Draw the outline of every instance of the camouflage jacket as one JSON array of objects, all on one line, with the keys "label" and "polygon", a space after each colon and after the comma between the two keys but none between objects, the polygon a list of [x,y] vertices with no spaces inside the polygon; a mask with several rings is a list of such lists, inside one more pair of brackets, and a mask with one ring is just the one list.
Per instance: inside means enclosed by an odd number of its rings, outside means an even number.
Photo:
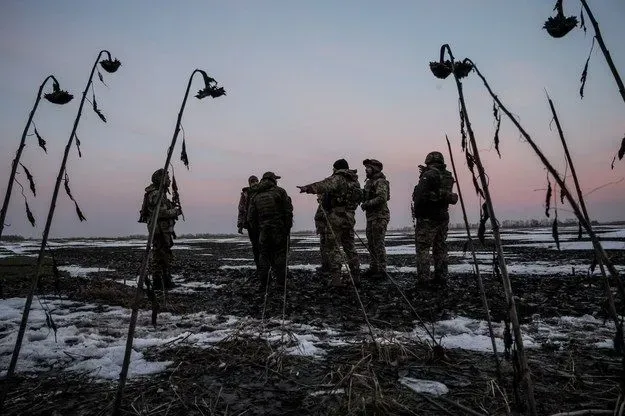
[{"label": "camouflage jacket", "polygon": [[273,227],[281,229],[288,232],[292,226],[293,220],[293,208],[291,200],[286,191],[271,181],[263,179],[256,187],[250,198],[247,216],[247,223],[249,228],[257,230],[266,227]]},{"label": "camouflage jacket", "polygon": [[254,185],[250,187],[246,187],[242,188],[238,206],[237,228],[248,228],[247,218],[251,197],[257,185]]},{"label": "camouflage jacket", "polygon": [[444,220],[449,218],[448,209],[450,203],[455,204],[457,200],[457,195],[451,192],[454,182],[455,182],[450,172],[446,170],[446,164],[430,164],[421,172],[418,183],[414,188],[412,197],[413,209],[413,216],[416,218],[440,220]]},{"label": "camouflage jacket", "polygon": [[332,226],[343,227],[353,227],[355,224],[355,211],[359,204],[362,198],[362,192],[358,179],[357,171],[348,169],[338,169],[330,176],[320,181],[305,186],[306,192],[319,195],[320,205],[315,216],[315,220],[317,227],[326,221],[323,215],[323,211],[325,211]]},{"label": "camouflage jacket", "polygon": [[[167,233],[172,234],[175,238],[174,226],[179,214],[179,210],[174,205],[172,201],[168,199],[166,194],[163,194],[158,216],[158,222],[155,233]],[[145,188],[145,192],[147,197],[148,225],[148,230],[151,229],[151,225],[150,221],[158,200],[158,185],[152,184]]]},{"label": "camouflage jacket", "polygon": [[381,219],[390,220],[390,213],[387,202],[390,198],[390,185],[384,174],[381,172],[375,172],[371,178],[367,178],[364,187],[364,193],[362,207],[366,212],[366,217],[367,221],[377,220]]}]

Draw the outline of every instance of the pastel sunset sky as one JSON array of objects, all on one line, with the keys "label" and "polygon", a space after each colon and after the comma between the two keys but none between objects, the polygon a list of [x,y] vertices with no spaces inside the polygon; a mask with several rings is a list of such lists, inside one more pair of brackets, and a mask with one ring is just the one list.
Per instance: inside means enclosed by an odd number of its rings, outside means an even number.
[{"label": "pastel sunset sky", "polygon": [[[565,171],[564,156],[545,96],[546,89],[555,102],[594,220],[625,220],[625,159],[609,167],[625,132],[625,105],[598,45],[592,53],[584,99],[579,99],[579,79],[595,33],[589,23],[587,34],[578,28],[562,39],[553,39],[541,28],[556,2],[544,0],[508,1],[480,0],[333,1],[273,0],[191,1],[139,0],[83,1],[5,0],[0,7],[0,195],[4,195],[12,160],[38,88],[45,77],[53,73],[76,98],[65,107],[42,101],[34,119],[38,131],[49,143],[45,154],[30,135],[21,161],[32,171],[39,190],[36,198],[26,194],[38,225],[34,228],[27,222],[19,186],[15,186],[3,233],[40,237],[64,150],[90,70],[100,50],[106,49],[123,64],[115,74],[103,73],[107,87],[94,77],[97,104],[109,122],[103,124],[87,102],[77,131],[82,144],[82,159],[73,148],[67,166],[71,189],[88,221],[79,223],[70,199],[61,190],[50,237],[146,234],[145,224],[136,223],[143,193],[153,171],[163,165],[189,75],[196,68],[204,69],[227,90],[227,97],[199,101],[190,96],[183,119],[191,170],[180,163],[181,134],[173,158],[186,220],[177,224],[177,233],[236,233],[237,201],[249,175],[271,170],[283,177],[278,183],[293,197],[296,230],[312,229],[316,200],[295,188],[330,175],[333,161],[345,157],[364,182],[363,158],[380,159],[391,185],[391,228],[411,225],[410,197],[417,178],[417,167],[430,151],[439,150],[449,159],[444,137],[449,134],[470,220],[477,223],[479,206],[460,146],[457,91],[453,80],[433,78],[428,63],[438,59],[440,45],[448,42],[457,58],[470,57],[486,76],[494,90],[559,169]],[[498,219],[543,218],[547,172],[511,123],[504,118],[501,130],[501,160],[493,148],[492,102],[475,73],[463,81],[469,112],[489,178]],[[617,68],[625,75],[625,1],[603,0],[590,3]],[[565,0],[565,14],[580,16],[580,2]],[[452,222],[462,221],[460,205],[452,209]],[[191,88],[192,95],[203,86],[198,77]],[[359,209],[357,228],[364,228],[364,217]],[[564,205],[558,215],[571,217]],[[26,185],[23,172],[17,178]]]}]

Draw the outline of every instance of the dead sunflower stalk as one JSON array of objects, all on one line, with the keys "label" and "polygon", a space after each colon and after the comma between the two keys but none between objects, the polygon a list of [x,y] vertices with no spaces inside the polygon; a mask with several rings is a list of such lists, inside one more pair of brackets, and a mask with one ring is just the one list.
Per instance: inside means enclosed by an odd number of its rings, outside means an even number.
[{"label": "dead sunflower stalk", "polygon": [[[36,291],[41,274],[44,256],[50,229],[55,209],[61,182],[65,175],[65,170],[68,157],[78,127],[87,93],[90,89],[95,72],[100,59],[103,54],[107,55],[109,60],[111,59],[111,53],[103,49],[99,53],[91,69],[87,84],[83,92],[78,111],[64,153],[60,169],[56,181],[42,237],[41,245],[39,250],[36,271],[33,275],[31,287],[27,296],[15,345],[7,373],[6,378],[11,379],[14,373],[22,343],[34,294]],[[63,93],[60,88],[54,90],[52,98],[46,97],[46,99],[59,103],[65,100],[69,101],[67,93]],[[6,391],[5,389],[0,400],[0,411],[2,408]]]},{"label": "dead sunflower stalk", "polygon": [[[147,273],[149,258],[151,251],[155,230],[158,223],[157,219],[159,214],[163,197],[165,190],[164,185],[166,182],[161,179],[159,187],[156,205],[151,218],[148,224],[151,224],[146,244],[145,252],[143,257],[133,303],[125,349],[124,358],[120,374],[118,387],[113,408],[112,415],[121,415],[121,403],[128,372],[139,307],[143,293],[143,286]],[[216,80],[208,76],[206,72],[196,68],[190,75],[182,103],[179,111],[175,128],[171,143],[168,149],[162,175],[166,175],[181,127],[181,122],[194,75],[197,73],[203,77],[205,87],[196,94],[196,98],[201,99],[207,97],[217,98],[226,94],[224,87],[218,87]],[[109,69],[116,70],[119,65],[114,62],[102,67],[109,72]]]},{"label": "dead sunflower stalk", "polygon": [[[478,147],[469,117],[464,96],[462,82],[458,74],[452,70],[456,83],[461,109],[461,113],[464,118],[465,124],[468,134],[472,157],[474,164],[477,169],[482,191],[485,198],[486,212],[490,220],[495,246],[498,256],[499,268],[502,278],[510,319],[513,327],[514,337],[514,341],[517,349],[521,370],[521,376],[526,388],[528,409],[531,416],[537,415],[536,405],[534,396],[533,385],[525,353],[517,310],[504,256],[502,243],[499,230],[499,224],[496,217],[492,200],[489,190],[487,176],[480,157]],[[441,46],[441,56],[443,56],[446,50],[449,55],[452,66],[455,65],[455,60],[449,45],[445,44]],[[471,64],[472,70],[474,67],[473,62],[467,59],[461,61],[467,64]]]},{"label": "dead sunflower stalk", "polygon": [[[13,185],[16,173],[25,144],[26,138],[42,96],[43,90],[48,80],[53,80],[53,92],[44,94],[44,98],[52,103],[62,105],[68,103],[73,97],[73,95],[60,89],[59,83],[54,75],[48,75],[39,87],[35,102],[31,110],[25,127],[23,131],[17,151],[12,163],[12,167],[2,207],[0,211],[0,239],[1,239]],[[35,133],[38,139],[39,145],[46,151],[45,143],[35,128]],[[30,183],[33,184],[29,171],[24,167]],[[31,189],[35,186],[31,185]]]},{"label": "dead sunflower stalk", "polygon": [[[580,0],[582,7],[580,14],[580,26],[586,33],[586,28],[584,16],[584,10],[590,21],[595,33],[593,40],[593,47],[595,38],[613,75],[620,94],[625,103],[625,86],[604,41],[599,25],[593,13],[588,4],[588,0]],[[564,36],[577,26],[578,21],[575,16],[564,17],[562,5],[563,0],[557,0],[554,8],[558,14],[554,17],[549,17],[545,23],[544,27],[552,37],[560,38]],[[587,76],[588,65],[591,54],[588,55],[580,81],[582,84],[580,90],[580,94],[583,99],[583,91]],[[625,152],[625,139],[624,138],[617,156],[621,160]],[[613,162],[617,159],[615,155]]]}]

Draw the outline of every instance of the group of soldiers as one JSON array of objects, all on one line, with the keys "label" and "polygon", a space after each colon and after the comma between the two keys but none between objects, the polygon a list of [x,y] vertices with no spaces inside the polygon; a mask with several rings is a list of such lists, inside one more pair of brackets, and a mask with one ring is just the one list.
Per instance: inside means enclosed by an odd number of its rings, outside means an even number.
[{"label": "group of soldiers", "polygon": [[[351,169],[346,159],[338,159],[332,166],[332,174],[319,181],[297,187],[301,193],[317,195],[318,208],[314,216],[316,231],[319,236],[321,261],[318,272],[333,287],[345,287],[352,282],[358,286],[362,277],[374,280],[385,278],[387,265],[385,238],[390,217],[388,202],[390,198],[390,185],[383,171],[383,163],[375,159],[364,159],[366,181],[361,189],[356,169]],[[241,235],[246,228],[251,244],[259,287],[265,288],[274,277],[277,285],[284,285],[287,277],[287,256],[289,251],[290,233],[293,223],[293,207],[291,199],[285,190],[278,185],[279,176],[272,172],[265,172],[260,179],[253,175],[248,178],[248,185],[242,189],[238,206],[237,229]],[[419,180],[412,194],[412,213],[415,220],[415,239],[418,281],[444,283],[447,277],[447,251],[446,242],[449,220],[448,206],[456,203],[459,197],[452,190],[455,181],[445,165],[441,152],[432,152],[427,155],[424,165],[419,165]],[[164,190],[153,241],[152,275],[155,288],[173,288],[170,270],[175,222],[182,211],[167,196],[170,180],[167,171],[160,169],[152,174],[152,183],[146,188],[140,222],[147,222],[150,230],[152,214],[158,202],[158,192],[162,179]],[[366,214],[366,237],[370,260],[370,267],[361,274],[360,262],[355,243],[355,213],[359,206]],[[430,277],[430,248],[434,265],[434,278]],[[343,265],[347,266],[347,274],[342,273]]]}]

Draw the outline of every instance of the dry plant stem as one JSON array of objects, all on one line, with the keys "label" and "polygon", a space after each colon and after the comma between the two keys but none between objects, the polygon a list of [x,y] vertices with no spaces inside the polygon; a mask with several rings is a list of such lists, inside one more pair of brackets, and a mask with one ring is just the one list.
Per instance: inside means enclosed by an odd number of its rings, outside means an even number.
[{"label": "dry plant stem", "polygon": [[33,118],[39,103],[42,97],[42,92],[45,85],[50,78],[58,85],[58,80],[53,75],[49,75],[42,83],[39,88],[36,100],[30,114],[22,135],[20,143],[12,163],[12,168],[3,203],[0,213],[0,241],[2,236],[2,235],[11,194],[14,181],[18,165],[25,145],[25,141]]},{"label": "dry plant stem", "polygon": [[[143,293],[142,288],[147,272],[148,261],[151,250],[154,235],[158,221],[157,222],[163,196],[165,191],[164,187],[165,181],[160,181],[156,206],[152,214],[148,238],[146,244],[145,252],[142,260],[141,267],[133,304],[126,343],[124,358],[120,374],[118,387],[113,408],[113,415],[117,415],[121,414],[121,402],[127,377],[131,354],[139,307]],[[167,154],[166,160],[163,169],[167,172],[180,129],[182,117],[193,78],[196,73],[204,72],[196,68],[190,76],[182,104],[179,112],[175,129]]]},{"label": "dry plant stem", "polygon": [[616,68],[609,52],[603,40],[599,26],[593,14],[588,5],[586,0],[580,0],[593,26],[595,32],[595,36],[600,47],[602,51],[607,63],[613,75],[617,85],[622,98],[625,103],[625,87]]},{"label": "dry plant stem", "polygon": [[[380,356],[380,344],[376,341],[374,333],[366,312],[366,310],[363,304],[356,286],[345,254],[341,252],[344,263],[346,264],[352,286],[353,287],[359,304],[363,312],[364,318],[366,324],[373,343],[375,344]],[[331,224],[327,213],[325,209],[321,207],[322,211],[332,235],[332,237],[337,248],[340,251],[339,241],[335,233]]]},{"label": "dry plant stem", "polygon": [[[570,167],[576,190],[580,207],[585,220],[586,220],[590,227],[592,227],[590,219],[585,202],[574,164],[569,151],[558,116],[557,115],[553,102],[548,94],[547,96],[550,107],[567,160]],[[617,313],[613,296],[606,273],[604,265],[601,259],[600,253],[596,253],[598,260],[598,264],[605,284],[610,314],[615,324],[615,328],[619,328],[620,324]],[[621,338],[622,345],[625,345],[625,344]],[[617,334],[622,333],[617,330]],[[620,282],[620,278],[616,281]]]},{"label": "dry plant stem", "polygon": [[543,164],[551,174],[558,184],[559,187],[565,191],[565,196],[579,221],[588,234],[592,242],[595,252],[600,255],[598,259],[604,263],[612,276],[616,279],[619,289],[623,293],[622,284],[618,272],[610,260],[589,223],[585,218],[579,206],[572,196],[563,180],[553,166],[547,159],[531,137],[523,128],[512,114],[508,110],[494,93],[485,78],[472,61],[471,63],[475,71],[481,79],[489,93],[501,109],[516,127],[537,155]]},{"label": "dry plant stem", "polygon": [[472,255],[474,266],[482,303],[486,313],[487,323],[492,345],[494,358],[496,366],[497,377],[500,383],[502,382],[502,378],[499,359],[498,359],[496,343],[494,333],[492,326],[492,320],[482,278],[480,274],[479,267],[473,242],[471,235],[470,228],[467,216],[464,202],[460,186],[450,143],[448,138],[446,135],[446,140],[453,172],[456,181],[458,194],[460,202],[468,240],[468,245]]},{"label": "dry plant stem", "polygon": [[[77,115],[65,149],[62,161],[56,181],[48,214],[42,237],[41,245],[39,250],[36,271],[33,277],[30,290],[27,296],[15,345],[7,373],[6,378],[10,379],[14,373],[25,331],[34,294],[36,290],[41,273],[45,250],[54,213],[61,182],[64,175],[67,160],[75,135],[80,119],[85,99],[91,85],[93,76],[97,65],[103,53],[108,55],[108,59],[112,59],[110,53],[105,50],[101,50],[93,65],[87,84],[83,92]],[[4,395],[0,401],[0,410],[4,400]]]},{"label": "dry plant stem", "polygon": [[[457,77],[455,72],[452,72],[456,83],[464,119],[477,169],[484,194],[487,207],[490,217],[490,221],[498,257],[499,266],[505,293],[507,300],[510,318],[513,328],[515,343],[522,373],[521,377],[525,384],[527,391],[527,401],[530,416],[536,416],[537,414],[533,385],[525,353],[519,321],[515,302],[505,260],[499,229],[499,224],[496,218],[485,172],[480,158],[479,151],[467,110],[461,82]],[[449,45],[444,45],[449,53],[451,60],[453,66],[454,58]]]},{"label": "dry plant stem", "polygon": [[[429,329],[421,317],[412,304],[401,289],[395,280],[390,276],[385,269],[385,275],[391,282],[399,292],[402,297],[417,319],[418,322],[423,328],[432,341],[434,346],[440,345],[436,339],[434,335],[434,331]],[[374,257],[370,250],[368,246],[356,232],[355,235],[368,252],[371,257]]]}]

